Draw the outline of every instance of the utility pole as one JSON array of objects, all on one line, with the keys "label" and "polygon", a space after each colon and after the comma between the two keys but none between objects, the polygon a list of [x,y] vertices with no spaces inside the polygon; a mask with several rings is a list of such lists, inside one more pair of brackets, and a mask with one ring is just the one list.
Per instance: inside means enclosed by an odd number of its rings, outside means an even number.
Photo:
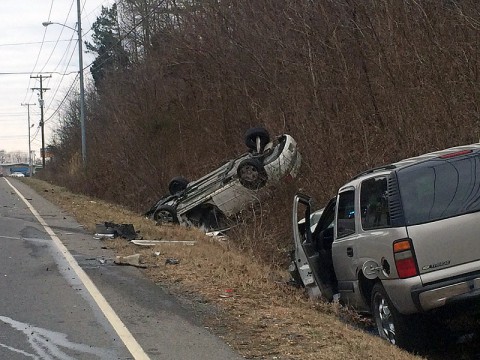
[{"label": "utility pole", "polygon": [[28,147],[29,157],[28,155],[29,163],[29,174],[31,178],[33,175],[33,170],[31,152],[31,136],[30,129],[31,131],[30,120],[30,106],[32,106],[37,105],[34,103],[22,103],[21,106],[27,106],[28,118]]},{"label": "utility pole", "polygon": [[52,76],[50,75],[46,76],[42,75],[34,76],[31,75],[30,78],[33,78],[40,79],[40,88],[32,88],[32,90],[39,90],[39,100],[41,112],[41,119],[40,124],[41,128],[42,146],[42,166],[44,170],[45,168],[45,154],[46,154],[44,134],[44,107],[43,92],[49,90],[49,88],[43,88],[43,79],[45,78],[49,78]]},{"label": "utility pole", "polygon": [[79,70],[80,92],[80,113],[81,135],[81,141],[82,159],[84,170],[86,169],[87,156],[86,153],[86,140],[85,117],[85,102],[84,85],[83,62],[82,37],[81,17],[81,13],[80,0],[77,0],[77,28],[78,38],[79,60]]},{"label": "utility pole", "polygon": [[86,168],[87,157],[86,142],[85,107],[85,95],[83,65],[83,51],[82,47],[83,43],[82,38],[81,13],[81,4],[80,0],[77,0],[77,27],[76,29],[61,23],[53,22],[50,21],[42,22],[42,25],[46,27],[53,24],[59,25],[70,29],[77,32],[78,36],[78,46],[79,68],[80,94],[80,116],[81,138],[82,164],[83,162],[84,171]]}]

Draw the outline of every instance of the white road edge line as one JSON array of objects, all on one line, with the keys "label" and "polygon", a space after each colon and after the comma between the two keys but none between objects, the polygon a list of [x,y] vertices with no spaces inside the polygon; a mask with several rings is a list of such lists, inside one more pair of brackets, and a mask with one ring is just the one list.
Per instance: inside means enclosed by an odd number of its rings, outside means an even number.
[{"label": "white road edge line", "polygon": [[93,282],[78,264],[65,246],[35,209],[17,189],[6,179],[5,180],[9,185],[17,194],[20,198],[27,206],[32,213],[50,236],[58,250],[62,253],[65,259],[76,274],[116,332],[135,360],[151,360],[109,304],[105,298],[100,292]]}]

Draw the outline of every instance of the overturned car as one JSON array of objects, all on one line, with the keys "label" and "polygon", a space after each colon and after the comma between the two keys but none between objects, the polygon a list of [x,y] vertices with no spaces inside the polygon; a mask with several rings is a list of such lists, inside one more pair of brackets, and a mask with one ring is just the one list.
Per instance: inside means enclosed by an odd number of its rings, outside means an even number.
[{"label": "overturned car", "polygon": [[260,127],[248,129],[243,140],[250,151],[225,163],[215,170],[195,181],[190,182],[182,177],[174,177],[169,184],[169,194],[163,197],[154,204],[145,215],[160,224],[165,223],[179,223],[185,225],[201,227],[210,230],[219,230],[227,227],[227,219],[242,210],[247,204],[255,201],[258,197],[257,191],[268,183],[273,183],[296,176],[301,162],[301,156],[297,149],[296,141],[288,134],[280,135],[271,141],[268,131]]}]

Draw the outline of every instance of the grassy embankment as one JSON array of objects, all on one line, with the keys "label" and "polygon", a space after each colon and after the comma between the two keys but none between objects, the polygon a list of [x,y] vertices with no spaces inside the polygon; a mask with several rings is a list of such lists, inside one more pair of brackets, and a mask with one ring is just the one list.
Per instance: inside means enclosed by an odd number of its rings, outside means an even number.
[{"label": "grassy embankment", "polygon": [[[125,240],[108,240],[109,246],[119,255],[142,254],[142,260],[148,266],[144,274],[155,282],[183,295],[211,304],[221,310],[215,313],[220,315],[215,318],[206,319],[206,324],[241,354],[248,358],[305,359],[415,359],[419,358],[386,343],[377,337],[357,329],[361,321],[353,312],[338,306],[308,299],[302,291],[285,284],[288,277],[284,269],[275,269],[261,264],[237,250],[227,241],[214,240],[195,229],[188,229],[177,226],[155,226],[153,222],[125,209],[103,201],[71,193],[65,189],[36,179],[25,179],[38,193],[70,213],[93,234],[96,223],[111,221],[118,223],[132,223],[144,239],[184,240],[196,240],[195,246],[164,244],[153,247],[140,247],[129,243]],[[165,265],[166,258],[174,258],[180,260],[178,265]]]}]

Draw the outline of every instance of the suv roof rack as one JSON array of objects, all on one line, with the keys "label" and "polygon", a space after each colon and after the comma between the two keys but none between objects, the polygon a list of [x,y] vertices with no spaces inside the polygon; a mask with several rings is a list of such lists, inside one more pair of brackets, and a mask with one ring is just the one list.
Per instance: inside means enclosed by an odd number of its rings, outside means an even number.
[{"label": "suv roof rack", "polygon": [[351,178],[351,180],[355,180],[362,176],[373,173],[379,171],[387,170],[391,170],[407,166],[411,164],[429,160],[433,158],[448,158],[449,156],[462,155],[480,151],[479,144],[473,144],[467,145],[454,147],[436,151],[407,158],[400,160],[396,162],[369,169],[358,174]]},{"label": "suv roof rack", "polygon": [[397,166],[393,164],[389,164],[382,166],[373,168],[362,172],[354,176],[354,177],[350,179],[353,180],[365,175],[373,173],[379,171],[388,170],[392,170],[396,168],[397,168]]}]

